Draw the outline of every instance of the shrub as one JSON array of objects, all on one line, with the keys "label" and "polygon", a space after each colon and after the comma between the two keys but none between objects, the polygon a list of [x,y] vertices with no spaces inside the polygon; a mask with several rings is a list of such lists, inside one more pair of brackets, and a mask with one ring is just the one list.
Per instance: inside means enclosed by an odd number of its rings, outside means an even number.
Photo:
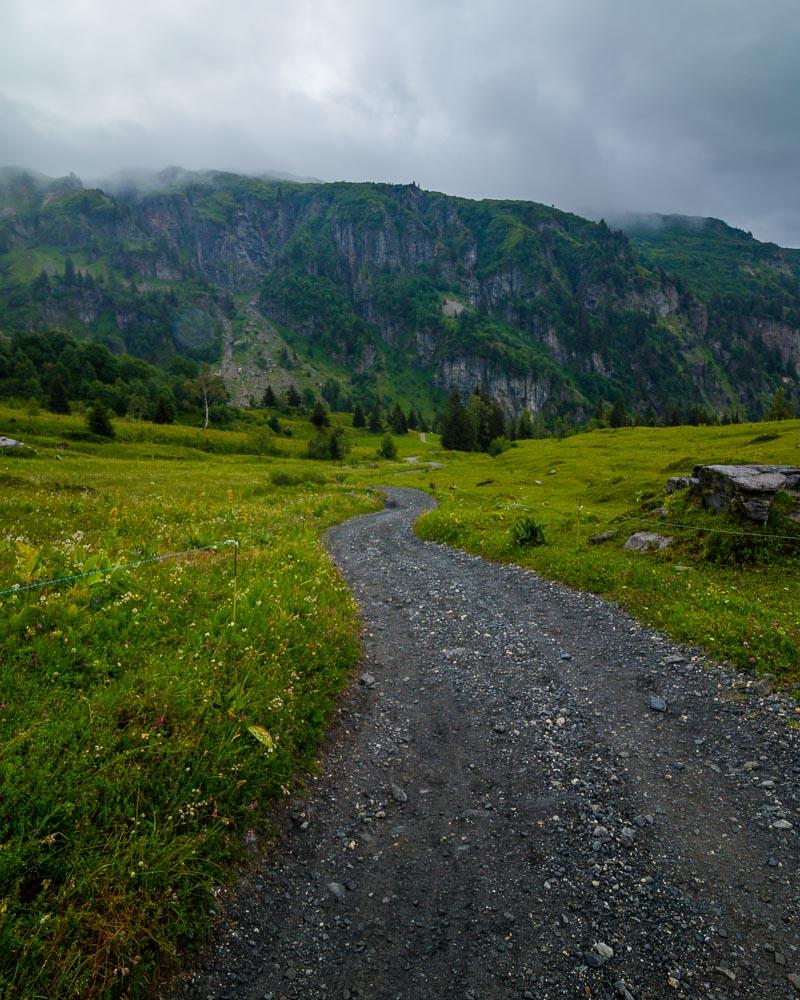
[{"label": "shrub", "polygon": [[498,456],[512,447],[512,443],[507,437],[503,436],[492,439],[487,450],[489,454],[494,457]]},{"label": "shrub", "polygon": [[108,411],[102,401],[98,399],[92,405],[87,414],[86,420],[88,429],[94,434],[109,438],[114,438],[115,434]]},{"label": "shrub", "polygon": [[306,457],[313,459],[328,460],[342,460],[347,452],[347,442],[340,428],[334,428],[327,432],[321,432],[308,441]]},{"label": "shrub", "polygon": [[534,517],[528,515],[517,519],[511,529],[511,537],[512,545],[516,547],[526,547],[539,546],[545,543],[544,529]]},{"label": "shrub", "polygon": [[378,456],[383,459],[392,460],[396,459],[397,455],[397,449],[395,444],[391,435],[387,433],[384,436],[377,450]]}]

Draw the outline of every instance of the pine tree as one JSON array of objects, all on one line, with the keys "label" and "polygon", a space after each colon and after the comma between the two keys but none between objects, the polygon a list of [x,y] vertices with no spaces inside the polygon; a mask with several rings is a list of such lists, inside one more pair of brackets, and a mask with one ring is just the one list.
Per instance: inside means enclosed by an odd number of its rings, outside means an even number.
[{"label": "pine tree", "polygon": [[154,413],[153,422],[164,425],[173,423],[175,415],[174,410],[163,394],[161,394],[158,399]]},{"label": "pine tree", "polygon": [[593,419],[597,427],[605,427],[608,419],[608,416],[605,403],[602,399],[599,399],[596,406],[593,416]]},{"label": "pine tree", "polygon": [[329,420],[327,412],[319,399],[317,400],[311,413],[310,420],[313,425],[319,429],[329,425]]},{"label": "pine tree", "polygon": [[377,400],[369,414],[368,423],[368,428],[371,433],[380,433],[383,429],[383,421],[380,407]]},{"label": "pine tree", "polygon": [[520,414],[517,421],[516,430],[516,439],[525,440],[533,438],[534,434],[534,427],[530,412],[526,407]]},{"label": "pine tree", "polygon": [[286,398],[286,404],[289,409],[297,409],[301,404],[302,400],[300,395],[293,383],[290,383],[287,389]]},{"label": "pine tree", "polygon": [[474,426],[466,409],[463,405],[457,391],[453,390],[449,396],[440,419],[440,430],[443,448],[450,450],[475,451],[476,446],[476,438]]},{"label": "pine tree", "polygon": [[612,408],[609,418],[609,423],[612,428],[620,428],[628,425],[628,417],[623,403],[621,398],[617,398]]},{"label": "pine tree", "polygon": [[87,414],[86,420],[88,428],[91,432],[100,436],[111,438],[115,436],[114,431],[107,408],[100,399],[96,399],[92,405]]},{"label": "pine tree", "polygon": [[270,384],[268,383],[264,391],[262,402],[262,406],[269,409],[274,408],[277,404],[277,400],[274,392]]},{"label": "pine tree", "polygon": [[765,414],[764,419],[770,421],[778,421],[792,418],[793,414],[792,407],[790,402],[783,387],[779,387],[775,392],[772,398],[769,406]]},{"label": "pine tree", "polygon": [[409,411],[407,419],[407,426],[409,430],[418,430],[420,419],[414,407],[412,406]]},{"label": "pine tree", "polygon": [[352,422],[352,426],[355,428],[362,428],[366,426],[366,418],[362,407],[360,403],[356,403],[353,411]]},{"label": "pine tree", "polygon": [[69,414],[71,411],[66,388],[63,377],[57,372],[52,379],[48,396],[48,408],[51,412],[61,414]]},{"label": "pine tree", "polygon": [[408,429],[408,424],[407,419],[399,403],[395,403],[394,407],[390,414],[388,419],[391,429],[395,434],[400,435],[407,433]]}]

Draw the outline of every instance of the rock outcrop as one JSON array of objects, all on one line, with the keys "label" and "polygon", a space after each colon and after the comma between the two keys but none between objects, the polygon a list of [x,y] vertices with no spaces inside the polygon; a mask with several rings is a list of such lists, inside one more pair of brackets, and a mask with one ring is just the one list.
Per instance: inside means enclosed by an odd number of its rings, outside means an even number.
[{"label": "rock outcrop", "polygon": [[800,467],[756,464],[721,465],[699,465],[695,467],[691,476],[676,476],[667,480],[666,491],[671,494],[683,489],[691,489],[700,495],[703,505],[714,512],[720,512],[730,509],[758,523],[764,523],[767,519],[775,496],[783,491],[795,500],[800,511]]},{"label": "rock outcrop", "polygon": [[696,481],[694,489],[700,493],[704,507],[719,512],[730,509],[742,514],[749,519],[761,523],[766,522],[773,500],[778,492],[784,491],[797,500],[800,507],[800,467],[746,464],[742,465],[702,465],[695,467],[692,478]]}]

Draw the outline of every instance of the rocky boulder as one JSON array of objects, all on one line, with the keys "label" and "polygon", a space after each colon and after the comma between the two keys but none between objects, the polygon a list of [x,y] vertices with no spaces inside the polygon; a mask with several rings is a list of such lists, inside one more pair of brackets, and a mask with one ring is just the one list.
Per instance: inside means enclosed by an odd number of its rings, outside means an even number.
[{"label": "rocky boulder", "polygon": [[655,549],[662,550],[670,546],[673,539],[669,536],[665,536],[652,532],[636,532],[628,538],[624,545],[624,551],[636,551],[641,552]]},{"label": "rocky boulder", "polygon": [[784,491],[795,498],[800,506],[800,467],[746,464],[742,465],[699,465],[694,468],[691,485],[700,493],[704,507],[716,512],[722,512],[729,508],[756,522],[765,523],[773,500],[778,491]]}]

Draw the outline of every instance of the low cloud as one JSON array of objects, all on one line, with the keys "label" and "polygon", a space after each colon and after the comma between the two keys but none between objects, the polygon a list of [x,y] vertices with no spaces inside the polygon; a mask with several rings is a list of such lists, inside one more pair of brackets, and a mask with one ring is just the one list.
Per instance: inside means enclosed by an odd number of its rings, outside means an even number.
[{"label": "low cloud", "polygon": [[800,24],[794,0],[773,0],[757,8],[740,0],[678,0],[659,6],[639,0],[500,0],[408,0],[377,5],[366,0],[297,0],[291,5],[264,4],[261,0],[196,0],[192,5],[169,0],[64,3],[5,0],[0,15],[0,160],[52,173],[99,177],[124,168],[160,169],[168,164],[258,173],[277,170],[329,179],[408,181],[469,197],[524,197],[595,216],[629,211],[713,215],[785,245],[800,245],[800,101]]}]

